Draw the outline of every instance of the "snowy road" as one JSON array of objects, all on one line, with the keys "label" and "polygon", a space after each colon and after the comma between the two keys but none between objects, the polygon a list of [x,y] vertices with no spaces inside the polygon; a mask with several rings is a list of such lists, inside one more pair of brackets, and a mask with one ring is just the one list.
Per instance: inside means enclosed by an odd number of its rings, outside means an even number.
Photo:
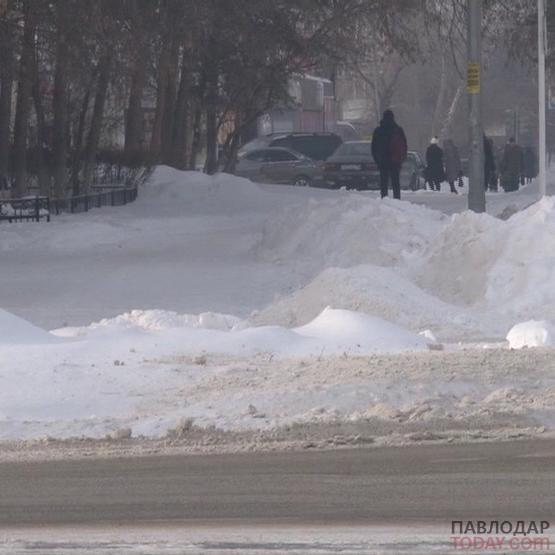
[{"label": "snowy road", "polygon": [[141,553],[158,554],[191,553],[358,553],[448,553],[451,519],[549,520],[555,509],[555,440],[487,444],[428,446],[293,453],[92,460],[0,465],[0,520],[4,542],[0,547],[0,554],[57,554],[78,547],[80,553]]}]

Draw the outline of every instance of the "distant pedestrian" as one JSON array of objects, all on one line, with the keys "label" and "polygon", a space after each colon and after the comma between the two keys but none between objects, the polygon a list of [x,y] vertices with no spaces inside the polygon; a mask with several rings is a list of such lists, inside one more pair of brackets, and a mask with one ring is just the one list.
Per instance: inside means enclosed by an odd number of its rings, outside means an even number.
[{"label": "distant pedestrian", "polygon": [[445,173],[446,179],[449,184],[451,192],[457,194],[458,194],[454,184],[461,179],[462,168],[458,149],[454,142],[450,139],[446,139],[443,153],[444,157]]},{"label": "distant pedestrian", "polygon": [[514,138],[511,137],[505,146],[501,167],[501,183],[505,192],[517,191],[519,188],[519,184],[522,171],[522,154],[521,147],[516,143]]},{"label": "distant pedestrian", "polygon": [[522,170],[524,178],[526,183],[530,183],[538,174],[538,163],[535,150],[533,147],[529,146],[523,149]]},{"label": "distant pedestrian", "polygon": [[441,191],[441,184],[445,179],[445,175],[443,157],[443,151],[439,146],[439,141],[437,137],[433,137],[429,146],[426,151],[426,180],[430,183],[432,190]]},{"label": "distant pedestrian", "polygon": [[484,150],[484,160],[485,182],[485,188],[495,193],[498,189],[497,185],[498,179],[496,169],[495,158],[494,154],[493,141],[484,134],[483,140]]},{"label": "distant pedestrian", "polygon": [[404,131],[395,121],[393,112],[387,109],[383,114],[380,124],[374,131],[372,139],[372,154],[375,162],[380,172],[380,186],[382,199],[388,195],[389,183],[391,183],[394,199],[400,199],[400,173],[401,167],[407,156],[407,143]]}]

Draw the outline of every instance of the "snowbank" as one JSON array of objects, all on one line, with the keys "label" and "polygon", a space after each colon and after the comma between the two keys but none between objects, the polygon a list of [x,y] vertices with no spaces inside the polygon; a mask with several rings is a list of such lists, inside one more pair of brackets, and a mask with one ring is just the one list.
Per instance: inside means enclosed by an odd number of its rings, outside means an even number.
[{"label": "snowbank", "polygon": [[54,343],[59,341],[54,335],[31,324],[23,319],[1,309],[0,310],[0,345],[14,345],[37,344],[43,344]]},{"label": "snowbank", "polygon": [[[202,382],[203,398],[216,402],[218,415],[230,411],[227,426],[233,427],[243,419],[243,397],[251,393],[252,380],[258,380],[257,372],[241,364],[239,374],[253,379],[244,385],[238,399],[233,400],[238,393],[215,382],[222,369],[217,365],[208,366],[208,361],[217,356],[240,360],[279,360],[293,368],[300,359],[427,351],[429,340],[380,319],[349,311],[327,308],[308,325],[292,329],[275,326],[247,327],[245,323],[226,315],[207,313],[195,316],[157,311],[135,311],[81,328],[63,328],[50,335],[3,311],[2,322],[11,326],[13,333],[0,344],[0,359],[10,362],[0,364],[0,439],[74,436],[99,437],[123,427],[132,427],[135,433],[147,435],[163,435],[178,422],[187,406],[194,402],[198,395],[180,396],[182,389]],[[309,397],[300,404],[295,400],[293,413],[304,412],[313,408]],[[283,415],[275,420],[276,426],[292,417],[285,404]],[[196,408],[195,415],[205,421],[212,409],[204,407],[199,415]],[[275,395],[278,401],[281,393],[271,388],[262,395]],[[184,363],[189,367],[185,372],[178,369]]]},{"label": "snowbank", "polygon": [[412,203],[378,199],[359,194],[343,191],[335,199],[314,199],[291,208],[280,211],[265,223],[263,239],[257,247],[260,256],[275,263],[288,260],[295,261],[314,272],[331,267],[350,267],[362,264],[372,264],[380,266],[393,266],[418,253],[431,242],[444,226],[446,218],[443,214]]},{"label": "snowbank", "polygon": [[453,216],[451,220],[428,247],[420,261],[415,263],[409,274],[421,288],[433,293],[446,302],[495,312],[506,320],[527,318],[555,319],[555,233],[555,198],[547,197],[504,222],[485,214],[479,215],[469,212]]},{"label": "snowbank", "polygon": [[[199,214],[231,216],[248,212],[269,212],[276,206],[270,201],[275,195],[267,189],[246,179],[227,174],[218,174],[211,176],[198,172],[177,170],[167,166],[158,166],[149,180],[141,189],[137,200],[130,208],[135,214],[148,216],[156,218]],[[283,189],[290,189],[284,185]]]},{"label": "snowbank", "polygon": [[322,311],[324,307],[330,305],[364,313],[384,319],[415,332],[430,328],[440,340],[474,339],[495,334],[502,335],[507,328],[504,322],[496,322],[490,314],[482,314],[467,308],[447,303],[421,288],[403,276],[400,270],[367,265],[343,269],[335,268],[326,269],[307,285],[276,301],[265,308],[252,314],[249,321],[259,324],[275,323],[286,326],[305,324]]},{"label": "snowbank", "polygon": [[380,353],[426,350],[427,346],[427,340],[421,336],[409,332],[396,325],[378,318],[345,310],[335,310],[330,307],[326,307],[323,312],[311,322],[294,330],[298,334],[306,337],[319,339],[326,351],[339,352]]},{"label": "snowbank", "polygon": [[[101,326],[91,326],[87,333],[59,333],[73,339],[50,344],[0,345],[0,361],[9,359],[9,365],[0,363],[0,440],[81,437],[162,437],[187,422],[195,424],[197,438],[216,429],[233,432],[262,431],[280,434],[288,426],[294,435],[305,427],[308,439],[314,426],[323,426],[321,433],[343,426],[382,437],[384,441],[395,431],[398,441],[412,442],[411,436],[417,431],[448,438],[458,430],[496,430],[503,437],[515,428],[549,426],[555,421],[555,358],[542,350],[478,350],[430,353],[427,346],[433,339],[430,334],[416,335],[394,325],[363,314],[327,308],[309,324],[291,329],[275,326],[251,327],[235,326],[229,330],[202,328],[200,318],[161,314],[126,316]],[[214,317],[220,326],[226,319]]]},{"label": "snowbank", "polygon": [[93,343],[96,338],[109,338],[112,342],[121,337],[140,336],[144,342],[150,337],[171,352],[179,350],[182,354],[197,355],[203,353],[223,353],[233,355],[257,354],[264,353],[280,357],[294,357],[345,354],[361,354],[384,353],[427,350],[427,340],[421,336],[378,318],[345,310],[335,310],[327,306],[320,315],[307,325],[292,329],[276,326],[248,327],[247,323],[228,315],[205,313],[198,315],[179,315],[173,312],[136,310],[111,319],[105,319],[86,327],[61,328],[52,332],[59,337],[88,339]]},{"label": "snowbank", "polygon": [[242,320],[231,315],[208,312],[197,315],[185,314],[178,314],[172,311],[154,310],[135,310],[112,318],[107,318],[84,327],[66,327],[52,331],[56,335],[62,337],[81,337],[114,333],[130,330],[143,331],[161,331],[180,328],[207,329],[227,331],[241,325]]},{"label": "snowbank", "polygon": [[507,340],[511,348],[518,349],[528,347],[540,347],[547,346],[551,347],[555,346],[555,327],[552,323],[544,321],[532,321],[523,322],[513,326],[507,335]]}]

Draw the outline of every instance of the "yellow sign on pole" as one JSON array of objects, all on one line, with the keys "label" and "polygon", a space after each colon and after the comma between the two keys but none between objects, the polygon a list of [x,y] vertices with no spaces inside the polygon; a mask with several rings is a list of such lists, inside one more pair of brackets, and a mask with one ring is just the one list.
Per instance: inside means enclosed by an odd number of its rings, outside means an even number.
[{"label": "yellow sign on pole", "polygon": [[480,93],[480,64],[476,63],[470,62],[467,68],[467,90],[469,94],[476,94]]}]

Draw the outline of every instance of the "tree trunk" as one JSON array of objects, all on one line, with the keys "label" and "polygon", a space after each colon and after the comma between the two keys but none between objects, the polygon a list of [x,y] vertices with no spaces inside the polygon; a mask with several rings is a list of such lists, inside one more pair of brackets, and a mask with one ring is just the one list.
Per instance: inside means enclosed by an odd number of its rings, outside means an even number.
[{"label": "tree trunk", "polygon": [[14,165],[15,187],[13,193],[15,197],[22,197],[26,192],[26,157],[28,124],[30,112],[31,96],[33,81],[33,66],[35,42],[35,29],[36,25],[32,5],[32,0],[28,0],[23,3],[24,23],[23,40],[19,74],[14,132]]},{"label": "tree trunk", "polygon": [[112,52],[107,52],[99,62],[99,76],[88,138],[87,142],[85,163],[84,176],[84,186],[87,192],[91,189],[93,174],[96,163],[96,156],[102,128],[103,117],[109,82],[112,63]]},{"label": "tree trunk", "polygon": [[165,108],[169,67],[171,52],[171,34],[168,28],[168,7],[166,3],[161,7],[162,13],[162,25],[165,31],[159,58],[158,65],[157,90],[155,116],[152,131],[150,146],[150,152],[154,158],[159,159],[161,153],[162,143],[162,131],[163,119],[165,112]]},{"label": "tree trunk", "polygon": [[438,132],[440,114],[441,114],[445,101],[446,90],[447,88],[447,79],[446,56],[444,53],[442,56],[441,69],[440,82],[433,116],[432,125],[432,136],[437,136]]},{"label": "tree trunk", "polygon": [[162,118],[161,139],[161,157],[164,164],[171,164],[172,154],[172,147],[173,131],[175,120],[176,98],[178,60],[179,50],[177,41],[173,40],[168,63],[168,67],[166,87],[166,97],[164,105],[164,110]]},{"label": "tree trunk", "polygon": [[146,28],[146,22],[144,18],[144,12],[145,6],[137,2],[129,4],[132,11],[132,26],[134,42],[136,46],[136,50],[132,59],[131,81],[127,109],[125,116],[125,143],[124,150],[127,155],[131,155],[143,149],[144,134],[144,117],[142,107],[142,101],[147,78],[148,54],[148,44],[145,38]]},{"label": "tree trunk", "polygon": [[86,116],[89,108],[91,87],[88,87],[85,92],[82,102],[77,131],[74,137],[74,150],[72,164],[72,193],[74,197],[80,194],[80,187],[79,176],[81,169],[81,160],[83,145],[84,134],[85,130]]},{"label": "tree trunk", "polygon": [[181,70],[181,74],[178,94],[176,102],[172,133],[171,150],[171,159],[170,164],[175,167],[181,169],[185,169],[187,165],[186,156],[187,146],[189,111],[189,89],[191,78],[191,73],[189,67],[189,60],[185,57],[189,54],[184,50]]},{"label": "tree trunk", "polygon": [[200,101],[195,108],[193,123],[192,136],[192,140],[190,157],[188,165],[188,169],[192,170],[196,170],[196,166],[198,154],[200,148],[201,138],[201,123],[203,110]]},{"label": "tree trunk", "polygon": [[234,133],[229,136],[224,148],[225,156],[225,163],[223,171],[227,173],[234,173],[235,167],[237,160],[237,153],[240,147],[241,143],[241,131],[242,127],[239,127]]},{"label": "tree trunk", "polygon": [[206,159],[204,171],[210,175],[216,173],[218,168],[217,149],[217,135],[218,131],[217,114],[217,96],[218,76],[216,67],[209,67],[207,73],[206,90],[207,88],[206,99]]},{"label": "tree trunk", "polygon": [[40,194],[47,197],[50,193],[50,168],[46,156],[48,144],[47,144],[45,116],[40,93],[39,81],[38,61],[35,56],[35,72],[32,92],[34,101],[37,129],[37,160],[39,188]]},{"label": "tree trunk", "polygon": [[457,110],[458,104],[463,92],[465,83],[461,81],[454,95],[448,111],[446,116],[440,133],[440,138],[443,139],[447,138]]},{"label": "tree trunk", "polygon": [[68,99],[67,80],[66,76],[67,70],[67,46],[63,30],[59,28],[58,32],[56,52],[56,63],[54,81],[53,106],[53,137],[52,141],[53,153],[53,173],[55,193],[57,198],[62,198],[66,196],[67,166],[67,135],[66,135],[68,119]]},{"label": "tree trunk", "polygon": [[143,120],[142,101],[144,89],[146,84],[147,70],[146,56],[138,56],[135,63],[131,80],[131,84],[126,118],[125,141],[125,152],[129,154],[136,152],[142,149],[143,137]]},{"label": "tree trunk", "polygon": [[12,104],[14,69],[13,36],[10,23],[6,21],[2,23],[3,45],[0,55],[0,78],[1,82],[0,101],[0,189],[3,188],[9,173],[10,146],[11,148],[10,137],[12,110]]}]

